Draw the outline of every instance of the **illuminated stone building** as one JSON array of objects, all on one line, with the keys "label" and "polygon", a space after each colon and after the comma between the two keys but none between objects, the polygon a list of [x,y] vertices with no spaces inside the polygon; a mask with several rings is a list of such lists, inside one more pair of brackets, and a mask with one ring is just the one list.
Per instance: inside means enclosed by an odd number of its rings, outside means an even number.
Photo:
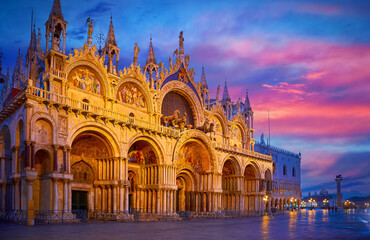
[{"label": "illuminated stone building", "polygon": [[271,208],[280,209],[284,208],[295,209],[299,208],[301,200],[301,173],[300,169],[301,161],[301,153],[297,154],[265,143],[264,136],[262,133],[259,143],[258,141],[255,145],[255,151],[264,154],[272,156],[274,162],[273,165],[273,175],[271,201]]},{"label": "illuminated stone building", "polygon": [[64,18],[59,0],[55,0],[45,27],[46,45],[44,50],[41,46],[41,30],[33,28],[24,66],[20,52],[12,78],[1,75],[4,82],[1,103],[0,121],[1,193],[0,205],[1,209],[48,211],[69,213],[73,210],[82,210],[108,212],[118,216],[134,210],[176,216],[178,211],[191,211],[195,213],[213,213],[225,210],[244,212],[260,212],[266,208],[262,198],[272,195],[273,163],[271,156],[254,151],[253,124],[253,112],[248,104],[239,104],[237,113],[232,113],[232,104],[226,88],[222,101],[219,97],[211,103],[204,71],[199,82],[194,80],[194,70],[189,67],[189,56],[185,54],[183,32],[179,36],[179,47],[170,59],[167,68],[155,58],[151,39],[149,43],[149,52],[144,66],[140,66],[137,56],[140,49],[135,45],[132,65],[118,69],[120,47],[116,44],[112,18],[105,44],[100,54],[92,43],[93,21],[88,22],[87,41],[81,46],[68,53],[65,49],[68,22]]}]

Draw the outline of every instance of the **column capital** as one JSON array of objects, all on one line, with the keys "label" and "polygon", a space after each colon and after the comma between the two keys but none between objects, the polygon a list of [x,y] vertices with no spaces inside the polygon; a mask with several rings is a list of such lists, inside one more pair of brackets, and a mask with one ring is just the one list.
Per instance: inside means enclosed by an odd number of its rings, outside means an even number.
[{"label": "column capital", "polygon": [[30,146],[32,142],[28,140],[27,140],[25,142],[24,140],[24,144],[27,146]]},{"label": "column capital", "polygon": [[35,146],[36,142],[34,141],[30,141],[31,146]]},{"label": "column capital", "polygon": [[50,145],[52,146],[54,150],[58,150],[60,147],[60,145],[54,144]]}]

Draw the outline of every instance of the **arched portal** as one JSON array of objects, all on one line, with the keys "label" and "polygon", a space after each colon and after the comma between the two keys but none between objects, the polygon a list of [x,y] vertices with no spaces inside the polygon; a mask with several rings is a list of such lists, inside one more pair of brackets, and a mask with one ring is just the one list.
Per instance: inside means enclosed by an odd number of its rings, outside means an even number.
[{"label": "arched portal", "polygon": [[160,179],[159,180],[160,169],[159,165],[161,154],[158,149],[156,144],[152,140],[139,138],[139,139],[133,142],[130,147],[127,156],[128,162],[129,178],[131,186],[130,189],[130,207],[135,208],[144,212],[155,212],[159,209],[158,199],[160,192],[157,187],[159,183]]},{"label": "arched portal", "polygon": [[[213,167],[213,163],[211,160],[211,154],[202,141],[195,139],[190,139],[183,144],[182,144],[180,148],[175,157],[177,159],[176,163],[178,169],[186,169],[190,177],[194,175],[194,179],[199,179],[200,182],[205,183],[210,181]],[[202,212],[212,211],[211,207],[213,199],[212,200],[210,185],[208,184],[201,184],[198,186],[193,184],[199,188],[197,192],[191,192],[187,194],[185,199],[192,199],[192,206],[185,206],[185,209],[189,209]],[[177,179],[177,183],[180,188],[178,192],[181,198],[182,190],[180,189],[187,189],[182,187],[183,184],[188,184],[184,186],[188,186],[189,181],[184,181],[188,179],[184,177]],[[190,202],[187,200],[188,204]]]},{"label": "arched portal", "polygon": [[255,211],[259,210],[259,200],[257,196],[258,188],[259,184],[257,174],[257,170],[254,165],[250,164],[245,168],[244,175],[244,182],[245,198],[244,207],[246,211]]},{"label": "arched portal", "polygon": [[[71,163],[71,172],[73,175],[73,180],[71,184],[72,204],[72,210],[94,210],[112,211],[114,206],[113,201],[116,197],[113,192],[113,189],[117,187],[111,182],[118,179],[118,162],[114,157],[114,149],[111,143],[107,140],[105,136],[98,132],[94,131],[84,131],[77,135],[72,142],[70,159]],[[99,183],[94,184],[95,180]]]},{"label": "arched portal", "polygon": [[235,211],[240,209],[240,203],[238,195],[237,196],[238,190],[238,174],[237,168],[238,170],[237,164],[234,159],[230,159],[226,161],[225,161],[222,172],[222,186],[223,194],[222,198],[223,208],[225,210],[231,210]]},{"label": "arched portal", "polygon": [[191,172],[186,170],[183,170],[177,175],[176,180],[177,187],[176,200],[176,211],[196,211],[196,206],[194,190],[194,180]]}]

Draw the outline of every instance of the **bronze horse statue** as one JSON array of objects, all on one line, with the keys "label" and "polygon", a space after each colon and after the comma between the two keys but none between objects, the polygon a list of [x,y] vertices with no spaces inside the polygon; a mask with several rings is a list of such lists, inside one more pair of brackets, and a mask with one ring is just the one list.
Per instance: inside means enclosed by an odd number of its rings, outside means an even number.
[{"label": "bronze horse statue", "polygon": [[177,125],[177,120],[180,113],[180,111],[179,110],[175,110],[173,115],[169,116],[163,116],[161,120],[161,122],[164,126],[165,125],[169,123],[169,126],[173,126]]}]

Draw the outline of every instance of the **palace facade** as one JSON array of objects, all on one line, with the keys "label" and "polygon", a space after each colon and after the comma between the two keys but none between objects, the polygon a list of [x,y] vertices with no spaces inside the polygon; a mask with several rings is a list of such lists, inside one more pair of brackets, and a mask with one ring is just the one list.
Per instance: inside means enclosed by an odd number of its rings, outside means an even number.
[{"label": "palace facade", "polygon": [[172,215],[184,211],[213,213],[225,210],[241,212],[260,212],[275,206],[271,201],[273,194],[274,160],[269,154],[256,152],[254,146],[253,112],[247,94],[245,103],[232,104],[226,85],[221,100],[218,89],[216,99],[211,101],[204,70],[200,82],[194,80],[194,70],[189,67],[189,56],[185,54],[183,32],[179,36],[179,46],[169,60],[168,68],[156,61],[151,40],[145,65],[141,67],[136,56],[140,50],[136,43],[132,65],[118,70],[120,48],[116,44],[112,19],[104,47],[100,52],[92,43],[93,21],[89,22],[87,40],[81,48],[75,48],[67,54],[64,46],[67,40],[67,22],[64,18],[59,0],[55,0],[45,27],[46,45],[44,50],[41,45],[41,32],[33,27],[24,65],[20,51],[12,76],[0,74],[3,85],[1,100],[0,125],[0,188],[1,194],[0,205],[1,209],[70,212],[74,210],[105,211],[113,214],[128,213],[132,211],[153,212],[159,215]]},{"label": "palace facade", "polygon": [[301,191],[301,171],[300,167],[301,163],[301,153],[297,154],[274,146],[270,146],[270,144],[265,142],[264,138],[264,134],[262,134],[259,142],[255,143],[255,151],[267,155],[271,155],[274,162],[273,165],[273,175],[271,201],[271,207],[277,209],[281,209],[284,207],[288,209],[298,209],[300,206],[302,196]]}]

